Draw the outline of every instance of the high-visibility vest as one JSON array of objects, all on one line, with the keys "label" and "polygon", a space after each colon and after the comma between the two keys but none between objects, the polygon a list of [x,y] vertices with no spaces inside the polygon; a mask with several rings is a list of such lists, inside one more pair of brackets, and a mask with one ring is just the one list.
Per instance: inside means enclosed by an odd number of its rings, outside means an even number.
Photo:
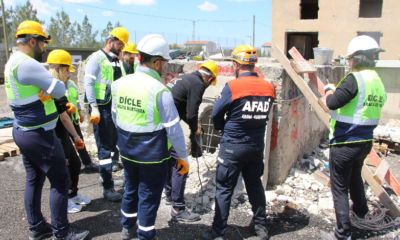
[{"label": "high-visibility vest", "polygon": [[[344,106],[332,112],[331,129],[330,133],[331,145],[347,143],[373,141],[373,130],[379,123],[382,108],[386,100],[386,95],[383,83],[375,70],[363,70],[365,71],[351,73],[357,81],[358,89],[357,96]],[[347,76],[340,81],[337,87],[339,87]]]},{"label": "high-visibility vest", "polygon": [[169,91],[160,81],[142,72],[138,72],[123,77],[112,84],[112,94],[113,98],[112,109],[113,117],[116,124],[118,135],[118,147],[120,152],[120,156],[124,159],[140,163],[152,164],[153,163],[160,163],[170,158],[169,149],[170,145],[167,136],[166,131],[161,121],[157,105],[157,94],[162,91]]},{"label": "high-visibility vest", "polygon": [[58,120],[58,114],[53,98],[45,102],[40,101],[40,99],[38,95],[42,89],[33,85],[24,86],[18,83],[16,76],[17,70],[20,63],[25,60],[32,59],[31,57],[21,52],[16,52],[9,59],[5,67],[5,88],[9,104],[15,115],[15,123],[20,126],[26,128],[37,128]]},{"label": "high-visibility vest", "polygon": [[[111,99],[111,85],[114,80],[114,71],[113,67],[112,62],[110,62],[108,58],[102,50],[98,50],[100,51],[95,52],[91,55],[85,61],[85,65],[90,57],[95,57],[101,69],[97,76],[92,76],[96,78],[94,85],[95,95],[96,101],[98,105],[105,105],[109,103]],[[122,75],[123,76],[127,75],[126,74],[120,61],[117,62],[121,69]],[[85,101],[86,105],[89,103]]]},{"label": "high-visibility vest", "polygon": [[80,120],[77,103],[78,101],[78,89],[74,82],[71,80],[69,80],[66,85],[66,91],[65,95],[67,98],[69,103],[72,103],[76,108],[77,109],[75,114],[72,114],[70,115],[73,123],[77,125],[79,125],[79,120]]}]

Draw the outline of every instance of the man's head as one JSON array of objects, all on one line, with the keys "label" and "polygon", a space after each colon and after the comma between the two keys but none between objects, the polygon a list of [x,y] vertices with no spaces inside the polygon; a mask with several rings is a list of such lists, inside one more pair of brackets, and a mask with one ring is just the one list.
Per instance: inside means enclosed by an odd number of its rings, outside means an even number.
[{"label": "man's head", "polygon": [[161,35],[155,34],[150,34],[141,39],[139,43],[137,49],[139,53],[139,57],[140,65],[150,68],[156,71],[161,76],[163,72],[165,66],[165,62],[171,59],[169,55],[169,46],[167,41]]},{"label": "man's head", "polygon": [[113,53],[118,56],[122,50],[128,42],[129,36],[129,34],[127,30],[121,27],[117,27],[112,30],[109,35],[106,41],[106,44],[105,49],[108,51]]},{"label": "man's head", "polygon": [[127,44],[123,50],[122,49],[123,55],[123,59],[125,63],[129,66],[133,66],[135,61],[136,54],[138,54],[138,52],[134,43],[130,42],[128,42],[128,46]]},{"label": "man's head", "polygon": [[206,87],[206,88],[210,86],[211,85],[215,86],[217,82],[217,77],[219,73],[219,70],[217,66],[214,62],[210,61],[208,61],[199,66],[199,71],[201,74],[203,78],[204,83]]},{"label": "man's head", "polygon": [[233,61],[233,67],[232,65],[236,78],[244,72],[254,72],[255,64],[256,64],[258,59],[257,50],[253,46],[247,45],[238,45],[233,51],[231,57],[232,63]]},{"label": "man's head", "polygon": [[40,62],[42,61],[42,56],[46,51],[45,44],[51,42],[51,36],[47,34],[46,28],[39,23],[34,21],[23,21],[18,27],[15,36],[17,38],[18,50],[30,56],[36,60]]}]

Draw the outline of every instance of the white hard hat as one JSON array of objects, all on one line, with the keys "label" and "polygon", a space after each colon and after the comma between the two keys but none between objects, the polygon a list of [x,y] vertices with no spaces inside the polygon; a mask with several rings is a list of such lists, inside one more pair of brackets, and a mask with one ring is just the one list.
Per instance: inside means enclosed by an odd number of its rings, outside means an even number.
[{"label": "white hard hat", "polygon": [[170,52],[168,43],[164,37],[160,35],[156,34],[150,34],[141,39],[137,46],[137,51],[142,52],[152,56],[160,56],[164,58],[165,59],[170,60],[171,58],[169,54],[169,52]]},{"label": "white hard hat", "polygon": [[360,35],[362,36],[358,36],[351,41],[348,46],[347,54],[347,58],[348,57],[352,55],[358,51],[374,50],[377,51],[380,49],[378,44],[372,37],[364,35]]}]

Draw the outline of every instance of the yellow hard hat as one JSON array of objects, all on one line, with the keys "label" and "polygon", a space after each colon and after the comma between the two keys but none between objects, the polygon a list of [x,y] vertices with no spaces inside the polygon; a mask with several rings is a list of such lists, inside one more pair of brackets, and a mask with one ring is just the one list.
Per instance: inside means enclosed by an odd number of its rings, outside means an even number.
[{"label": "yellow hard hat", "polygon": [[35,21],[31,21],[30,20],[20,23],[20,24],[17,29],[15,36],[17,38],[21,35],[35,35],[42,36],[47,43],[49,43],[51,42],[51,38],[49,34],[47,32],[46,28],[39,23]]},{"label": "yellow hard hat", "polygon": [[48,56],[47,61],[46,63],[51,64],[55,64],[66,65],[70,66],[70,72],[75,72],[75,69],[73,65],[72,64],[72,60],[71,56],[67,51],[59,49],[58,49],[51,51]]},{"label": "yellow hard hat", "polygon": [[257,55],[257,51],[255,47],[248,45],[238,45],[233,51],[231,56],[231,60],[235,61],[241,64],[253,64],[257,63],[258,56]]},{"label": "yellow hard hat", "polygon": [[127,46],[126,44],[123,50],[121,51],[123,52],[127,52],[131,53],[138,54],[138,52],[136,48],[136,45],[133,43],[132,42],[128,42]]},{"label": "yellow hard hat", "polygon": [[203,67],[207,69],[212,72],[213,76],[214,74],[215,79],[212,83],[211,85],[215,86],[217,82],[217,77],[219,73],[219,70],[217,65],[212,61],[208,61],[199,66],[199,70],[202,66]]},{"label": "yellow hard hat", "polygon": [[115,37],[122,41],[125,45],[128,44],[129,36],[129,34],[127,30],[121,27],[116,27],[110,32],[110,36],[111,35]]}]

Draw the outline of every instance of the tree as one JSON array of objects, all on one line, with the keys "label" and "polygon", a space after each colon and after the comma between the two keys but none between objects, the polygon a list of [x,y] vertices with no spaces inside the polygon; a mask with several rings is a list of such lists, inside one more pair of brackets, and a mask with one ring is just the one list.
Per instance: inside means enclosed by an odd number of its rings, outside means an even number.
[{"label": "tree", "polygon": [[[5,23],[6,31],[8,34],[8,41],[12,40],[10,34],[12,34],[11,22],[10,15],[8,11],[5,11],[5,19],[6,25]],[[4,27],[2,19],[2,15],[0,15],[0,42],[2,43],[6,42],[4,40],[4,36],[3,27]],[[1,8],[0,6],[0,10],[1,12]],[[8,43],[10,43],[9,41]]]},{"label": "tree", "polygon": [[176,43],[174,44],[169,44],[169,48],[172,50],[173,49],[178,49],[178,47]]},{"label": "tree", "polygon": [[118,20],[115,24],[114,28],[118,27],[122,27],[122,25]]},{"label": "tree", "polygon": [[96,37],[99,31],[94,31],[96,32],[92,33],[92,26],[89,22],[87,15],[85,15],[84,19],[81,26],[79,23],[76,23],[76,28],[75,41],[74,46],[79,47],[93,47],[97,46]]},{"label": "tree", "polygon": [[52,41],[51,46],[70,47],[72,43],[75,36],[75,33],[74,26],[70,21],[69,15],[62,9],[61,12],[57,12],[55,18],[51,17],[50,22],[49,29],[49,33],[52,37]]},{"label": "tree", "polygon": [[106,28],[102,31],[101,36],[101,41],[103,46],[105,45],[106,39],[109,35],[110,32],[112,31],[113,27],[111,22],[109,21],[107,24]]}]

